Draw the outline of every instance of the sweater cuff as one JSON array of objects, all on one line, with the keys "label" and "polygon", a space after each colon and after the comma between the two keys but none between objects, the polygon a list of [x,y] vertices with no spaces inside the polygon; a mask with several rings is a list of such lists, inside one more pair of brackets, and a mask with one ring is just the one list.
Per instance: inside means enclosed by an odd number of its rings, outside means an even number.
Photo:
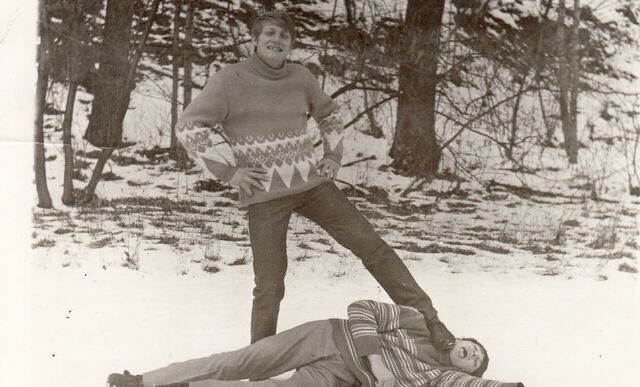
[{"label": "sweater cuff", "polygon": [[332,159],[340,164],[343,153],[344,126],[338,113],[334,113],[323,120],[318,124],[322,137],[323,141],[324,157]]}]

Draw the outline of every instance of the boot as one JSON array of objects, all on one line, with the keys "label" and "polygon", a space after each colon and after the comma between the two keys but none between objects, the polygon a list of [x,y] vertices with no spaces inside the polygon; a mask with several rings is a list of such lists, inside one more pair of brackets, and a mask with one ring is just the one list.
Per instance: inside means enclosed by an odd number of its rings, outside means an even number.
[{"label": "boot", "polygon": [[433,343],[438,350],[443,351],[450,349],[454,345],[455,341],[455,337],[437,317],[432,319],[427,322],[427,326],[431,334],[431,338]]},{"label": "boot", "polygon": [[125,370],[123,374],[113,373],[108,376],[107,387],[143,387],[142,375],[132,375],[129,371]]}]

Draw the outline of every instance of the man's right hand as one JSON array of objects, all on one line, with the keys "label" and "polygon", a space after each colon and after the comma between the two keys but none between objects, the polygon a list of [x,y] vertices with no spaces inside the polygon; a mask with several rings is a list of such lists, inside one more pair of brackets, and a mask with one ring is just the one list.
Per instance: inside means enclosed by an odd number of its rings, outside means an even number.
[{"label": "man's right hand", "polygon": [[260,181],[268,181],[268,171],[262,168],[246,168],[242,167],[237,169],[235,173],[229,182],[230,185],[238,187],[246,192],[247,195],[252,196],[252,187],[259,190],[264,190],[264,188]]}]

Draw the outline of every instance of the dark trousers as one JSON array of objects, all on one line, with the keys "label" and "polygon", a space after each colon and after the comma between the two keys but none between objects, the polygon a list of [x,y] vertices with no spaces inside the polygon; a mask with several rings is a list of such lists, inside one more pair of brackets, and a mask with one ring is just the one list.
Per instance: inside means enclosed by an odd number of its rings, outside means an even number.
[{"label": "dark trousers", "polygon": [[427,322],[437,317],[437,311],[433,308],[431,300],[418,284],[394,250],[378,236],[371,224],[333,183],[324,183],[311,190],[266,202],[250,205],[248,209],[250,237],[253,255],[253,264],[255,279],[254,297],[251,321],[251,343],[276,333],[279,307],[285,291],[284,281],[288,262],[286,250],[287,229],[290,217],[294,211],[312,221],[324,229],[339,243],[359,258],[367,269],[395,303],[414,307],[424,314]]}]

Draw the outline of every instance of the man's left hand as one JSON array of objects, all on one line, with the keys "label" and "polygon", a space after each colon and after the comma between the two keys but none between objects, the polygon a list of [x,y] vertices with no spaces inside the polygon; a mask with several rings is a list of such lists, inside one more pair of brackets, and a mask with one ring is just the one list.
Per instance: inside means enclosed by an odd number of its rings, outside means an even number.
[{"label": "man's left hand", "polygon": [[335,179],[340,168],[340,164],[331,159],[325,158],[321,160],[316,164],[316,168],[319,174],[331,180]]}]

